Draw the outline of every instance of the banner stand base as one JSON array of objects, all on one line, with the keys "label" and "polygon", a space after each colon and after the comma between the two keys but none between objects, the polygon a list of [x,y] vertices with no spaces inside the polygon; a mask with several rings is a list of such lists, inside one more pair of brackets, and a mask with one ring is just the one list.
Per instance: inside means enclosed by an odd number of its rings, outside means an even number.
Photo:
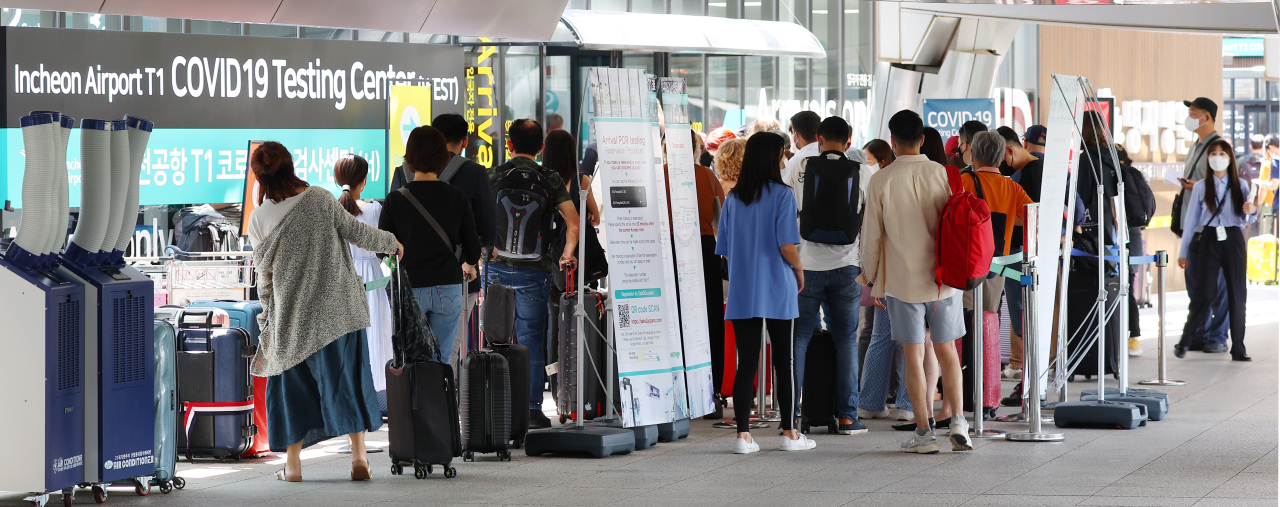
[{"label": "banner stand base", "polygon": [[525,452],[527,456],[540,456],[544,454],[567,454],[586,455],[598,459],[617,454],[628,454],[634,451],[636,446],[635,433],[630,429],[595,426],[567,426],[563,427],[532,431],[526,435]]},{"label": "banner stand base", "polygon": [[624,429],[633,433],[635,440],[635,450],[645,450],[651,447],[660,441],[660,433],[658,425],[640,426],[629,428],[625,428],[620,418],[615,416],[611,416],[584,422],[584,426],[618,429]]},{"label": "banner stand base", "polygon": [[690,420],[686,418],[669,423],[658,424],[657,426],[660,442],[672,442],[689,436],[690,432]]}]

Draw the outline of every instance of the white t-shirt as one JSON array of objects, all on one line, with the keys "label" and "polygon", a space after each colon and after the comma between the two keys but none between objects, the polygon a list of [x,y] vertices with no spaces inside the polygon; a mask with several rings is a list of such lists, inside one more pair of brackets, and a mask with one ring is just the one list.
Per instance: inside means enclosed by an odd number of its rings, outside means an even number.
[{"label": "white t-shirt", "polygon": [[251,212],[247,229],[250,245],[258,245],[269,236],[280,223],[297,204],[302,194],[301,193],[295,196],[287,198],[279,202],[274,202],[267,198]]},{"label": "white t-shirt", "polygon": [[[852,245],[836,245],[812,242],[802,239],[799,247],[800,261],[806,271],[827,271],[850,266],[860,266],[860,236]],[[799,209],[803,209],[803,186],[805,165],[801,159],[795,170],[790,172],[787,182],[796,194],[796,201]],[[871,176],[878,170],[878,166],[868,166],[862,163],[859,172],[859,190],[857,204],[860,209],[864,204],[867,190]],[[812,143],[804,148],[815,147],[813,157],[822,154],[817,148],[817,143]]]},{"label": "white t-shirt", "polygon": [[781,172],[781,177],[784,182],[791,182],[793,179],[802,161],[807,158],[820,155],[821,151],[817,142],[811,142],[799,150],[786,162],[785,166]]}]

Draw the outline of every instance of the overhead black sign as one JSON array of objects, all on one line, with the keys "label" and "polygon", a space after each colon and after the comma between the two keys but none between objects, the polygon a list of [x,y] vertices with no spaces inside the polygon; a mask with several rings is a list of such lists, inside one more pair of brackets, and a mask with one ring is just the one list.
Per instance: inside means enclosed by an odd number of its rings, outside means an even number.
[{"label": "overhead black sign", "polygon": [[7,126],[18,127],[18,118],[31,110],[61,110],[79,118],[117,118],[126,113],[145,117],[166,128],[387,128],[387,93],[391,85],[431,86],[438,112],[463,112],[462,86],[463,50],[457,46],[421,44],[270,38],[256,37],[9,27],[3,29]]}]

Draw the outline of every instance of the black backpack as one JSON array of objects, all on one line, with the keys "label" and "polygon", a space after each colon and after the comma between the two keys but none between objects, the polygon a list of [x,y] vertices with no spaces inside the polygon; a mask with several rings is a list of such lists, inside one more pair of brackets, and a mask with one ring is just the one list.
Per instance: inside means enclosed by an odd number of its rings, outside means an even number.
[{"label": "black backpack", "polygon": [[498,209],[496,220],[497,235],[495,247],[499,256],[506,259],[531,261],[540,259],[549,248],[552,238],[552,221],[555,211],[551,198],[551,184],[540,168],[533,168],[508,162],[496,169],[501,176],[493,185]]},{"label": "black backpack", "polygon": [[1123,168],[1123,174],[1125,189],[1124,203],[1127,222],[1130,227],[1144,227],[1148,226],[1154,215],[1156,208],[1155,196],[1143,174],[1131,165]]},{"label": "black backpack", "polygon": [[802,238],[811,242],[838,245],[852,245],[858,237],[862,224],[864,206],[859,206],[859,184],[860,164],[850,160],[840,151],[827,151],[818,156],[806,159],[804,169],[800,176],[803,193],[803,207],[800,211],[799,229]]}]

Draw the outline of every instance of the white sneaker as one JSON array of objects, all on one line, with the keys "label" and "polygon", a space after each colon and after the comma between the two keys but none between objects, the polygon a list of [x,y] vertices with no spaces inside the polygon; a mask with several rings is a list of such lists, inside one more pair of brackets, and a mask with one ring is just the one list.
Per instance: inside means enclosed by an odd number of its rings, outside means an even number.
[{"label": "white sneaker", "polygon": [[1130,338],[1128,346],[1128,355],[1131,357],[1136,357],[1141,356],[1144,352],[1140,342],[1137,338]]},{"label": "white sneaker", "polygon": [[1022,369],[1017,369],[1010,367],[1006,367],[1002,372],[1002,378],[1008,380],[1020,380],[1022,377]]},{"label": "white sneaker", "polygon": [[923,435],[919,435],[913,432],[909,438],[901,443],[900,450],[907,453],[934,454],[939,452],[938,442],[933,432],[931,431]]},{"label": "white sneaker", "polygon": [[878,411],[871,411],[859,408],[857,411],[859,419],[884,419],[888,418],[892,415],[889,409]]},{"label": "white sneaker", "polygon": [[894,418],[898,421],[909,421],[913,420],[915,416],[913,411],[902,409],[897,409],[894,414]]},{"label": "white sneaker", "polygon": [[793,440],[786,436],[785,435],[781,437],[779,449],[783,451],[801,451],[813,449],[816,447],[816,442],[809,439],[803,434],[799,434],[799,438]]},{"label": "white sneaker", "polygon": [[760,450],[759,444],[753,441],[749,442],[742,438],[737,438],[734,443],[733,452],[736,454],[747,454],[757,452]]},{"label": "white sneaker", "polygon": [[950,428],[949,439],[952,444],[952,451],[954,452],[974,450],[972,440],[969,434],[969,426],[967,421],[960,422],[953,416]]}]

